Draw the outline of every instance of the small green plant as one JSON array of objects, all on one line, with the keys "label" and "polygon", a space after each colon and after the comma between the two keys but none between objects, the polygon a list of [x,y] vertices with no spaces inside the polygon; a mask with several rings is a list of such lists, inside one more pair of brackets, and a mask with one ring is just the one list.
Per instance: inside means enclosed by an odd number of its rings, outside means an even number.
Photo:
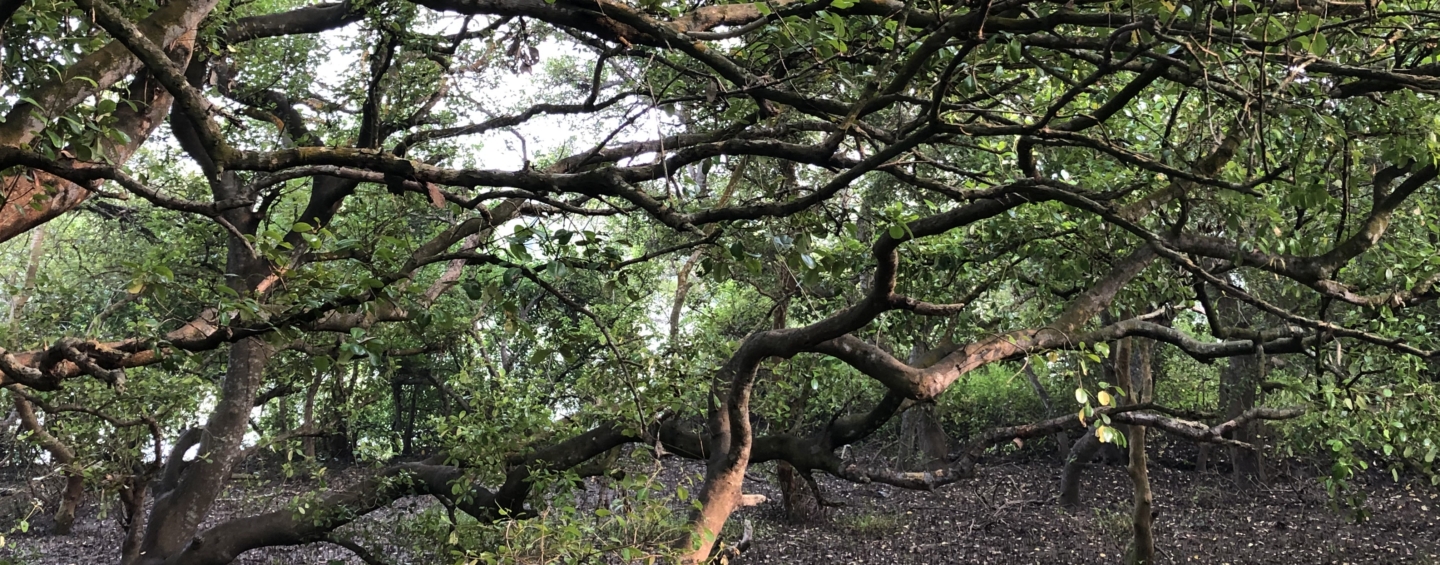
[{"label": "small green plant", "polygon": [[870,537],[883,537],[897,531],[900,527],[900,518],[894,515],[875,512],[867,512],[857,515],[846,516],[840,520],[842,526],[859,535]]},{"label": "small green plant", "polygon": [[1103,539],[1113,540],[1118,546],[1123,547],[1128,544],[1133,534],[1131,518],[1128,513],[1114,508],[1094,508],[1095,523]]},{"label": "small green plant", "polygon": [[532,517],[490,523],[478,521],[461,512],[449,512],[439,505],[428,507],[403,524],[401,536],[417,540],[412,550],[417,562],[454,562],[480,565],[517,564],[575,564],[605,562],[667,563],[677,560],[672,543],[682,535],[683,517],[670,508],[670,495],[651,477],[640,475],[617,480],[612,487],[617,495],[609,504],[598,508],[585,508],[569,503],[568,490],[580,481],[571,473],[536,474],[537,500],[548,500],[549,504],[535,509]]}]

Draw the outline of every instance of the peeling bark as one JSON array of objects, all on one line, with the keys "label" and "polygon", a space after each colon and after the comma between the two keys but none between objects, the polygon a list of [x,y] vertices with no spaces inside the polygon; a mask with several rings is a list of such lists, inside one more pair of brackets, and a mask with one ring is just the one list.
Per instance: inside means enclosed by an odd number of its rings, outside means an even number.
[{"label": "peeling bark", "polygon": [[[172,97],[119,41],[113,41],[66,69],[60,78],[28,94],[39,106],[23,103],[17,104],[0,124],[0,146],[18,148],[25,147],[52,124],[46,121],[95,93],[108,88],[128,75],[136,74],[125,96],[138,104],[135,111],[124,105],[115,111],[116,129],[128,135],[129,143],[101,142],[102,153],[112,162],[123,163],[144,143],[169,110]],[[82,186],[39,171],[16,170],[0,179],[0,242],[6,241],[75,208],[93,196],[96,186]],[[157,10],[137,25],[139,29],[159,45],[167,46],[169,56],[182,64],[190,58],[197,25],[217,5],[215,0],[177,0]],[[87,77],[85,82],[74,77]]]}]

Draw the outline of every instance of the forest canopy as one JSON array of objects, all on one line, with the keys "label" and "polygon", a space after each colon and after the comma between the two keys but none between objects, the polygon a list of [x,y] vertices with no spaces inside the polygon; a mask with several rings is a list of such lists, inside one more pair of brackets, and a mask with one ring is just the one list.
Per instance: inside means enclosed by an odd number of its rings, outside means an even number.
[{"label": "forest canopy", "polygon": [[[1078,433],[1071,455],[1108,443],[1127,446],[1136,490],[1134,562],[1152,562],[1145,433],[1231,448],[1237,469],[1263,476],[1259,422],[1286,427],[1286,450],[1325,454],[1336,493],[1363,467],[1433,478],[1440,424],[1433,383],[1440,374],[1440,139],[1440,14],[1422,2],[1265,1],[775,0],[759,3],[587,0],[359,0],[320,4],[291,0],[0,0],[0,284],[0,378],[26,440],[11,448],[65,478],[55,528],[67,531],[85,494],[121,502],[124,563],[224,564],[250,549],[328,541],[366,552],[333,532],[406,496],[425,495],[478,524],[542,519],[540,490],[588,476],[615,476],[620,452],[701,462],[706,472],[652,552],[700,563],[736,545],[721,538],[755,464],[778,462],[783,487],[824,502],[814,476],[925,490],[968,479],[998,447]],[[997,368],[1033,383],[1044,412],[976,427],[921,467],[864,463],[842,453]],[[302,474],[357,461],[374,469],[362,483],[307,494],[276,511],[212,521],[217,499],[248,460],[268,457]],[[1220,372],[1194,407],[1161,403],[1151,366]],[[463,558],[496,555],[493,538],[456,536],[449,539]]]}]

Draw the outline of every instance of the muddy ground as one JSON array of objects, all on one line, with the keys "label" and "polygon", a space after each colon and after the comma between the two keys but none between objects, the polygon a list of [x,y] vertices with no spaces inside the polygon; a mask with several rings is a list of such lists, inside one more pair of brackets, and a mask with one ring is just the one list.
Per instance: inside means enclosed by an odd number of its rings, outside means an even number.
[{"label": "muddy ground", "polygon": [[[754,543],[739,562],[770,564],[1022,564],[1119,563],[1128,535],[1129,480],[1122,466],[1097,465],[1087,474],[1085,508],[1071,513],[1055,506],[1059,463],[1047,456],[1010,456],[985,464],[979,477],[931,492],[910,492],[879,485],[856,485],[821,477],[825,497],[844,506],[829,509],[823,522],[800,526],[786,523],[774,486],[751,480],[746,491],[770,496],[770,502],[736,513],[754,526]],[[1378,475],[1359,481],[1370,519],[1357,524],[1348,508],[1337,509],[1312,471],[1277,476],[1269,487],[1240,489],[1219,473],[1199,473],[1161,452],[1150,470],[1157,512],[1155,527],[1160,563],[1281,564],[1440,563],[1440,493],[1418,480],[1399,483]],[[30,533],[12,535],[0,553],[0,564],[61,565],[102,565],[117,562],[120,532],[113,515],[105,518],[93,501],[86,506],[72,536],[48,536],[44,517],[37,517]],[[365,541],[373,552],[397,564],[415,561],[406,552],[409,541],[393,539],[393,521],[431,503],[411,498],[347,527],[346,536]],[[282,507],[291,495],[313,486],[293,481],[240,481],[227,493],[212,516],[227,517]],[[276,563],[362,563],[340,547],[321,543],[293,548],[275,548],[247,553],[237,563],[252,565]],[[692,464],[674,463],[664,475],[668,481],[694,481],[700,469]],[[340,487],[360,479],[365,469],[335,472],[330,485]],[[761,466],[750,473],[752,480],[772,477],[773,466]]]}]

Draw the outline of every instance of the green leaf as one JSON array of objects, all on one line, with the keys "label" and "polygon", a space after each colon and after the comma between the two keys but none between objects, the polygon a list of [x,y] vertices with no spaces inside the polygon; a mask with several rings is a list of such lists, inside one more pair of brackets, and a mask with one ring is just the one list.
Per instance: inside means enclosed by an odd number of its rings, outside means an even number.
[{"label": "green leaf", "polygon": [[468,279],[461,284],[461,286],[463,291],[470,300],[481,300],[484,296],[484,287],[480,284],[478,280],[472,279]]},{"label": "green leaf", "polygon": [[898,240],[904,238],[905,234],[905,228],[898,224],[896,224],[889,227],[888,233],[892,239],[896,239]]}]

